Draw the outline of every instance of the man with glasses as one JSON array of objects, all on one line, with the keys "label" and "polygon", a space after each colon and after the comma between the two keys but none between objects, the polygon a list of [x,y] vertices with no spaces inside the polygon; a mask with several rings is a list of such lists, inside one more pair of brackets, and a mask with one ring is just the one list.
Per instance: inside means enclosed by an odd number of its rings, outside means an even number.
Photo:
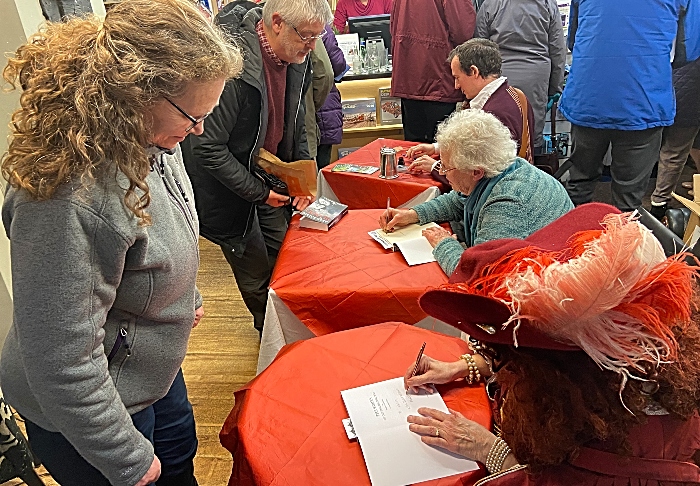
[{"label": "man with glasses", "polygon": [[201,234],[219,245],[231,267],[245,303],[253,315],[255,328],[262,333],[270,275],[287,228],[291,205],[301,210],[309,204],[309,198],[293,198],[276,192],[254,175],[257,166],[255,158],[261,147],[287,162],[310,158],[306,141],[304,97],[312,80],[312,69],[309,55],[325,32],[325,26],[333,19],[327,0],[268,0],[263,7],[250,8],[237,2],[228,5],[216,16],[216,22],[236,38],[244,53],[244,68],[240,77],[228,82],[217,106],[208,119],[202,136],[189,137],[190,150],[184,149],[185,163],[195,191]]}]

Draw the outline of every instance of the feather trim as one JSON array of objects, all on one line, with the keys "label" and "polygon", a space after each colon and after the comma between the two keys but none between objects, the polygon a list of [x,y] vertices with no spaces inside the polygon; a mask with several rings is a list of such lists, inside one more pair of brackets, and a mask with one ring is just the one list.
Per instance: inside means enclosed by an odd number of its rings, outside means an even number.
[{"label": "feather trim", "polygon": [[517,330],[523,321],[556,341],[581,347],[600,367],[631,377],[632,369],[643,373],[642,360],[657,364],[676,358],[677,344],[672,331],[673,325],[686,325],[690,319],[691,282],[696,270],[682,262],[683,254],[666,259],[660,244],[650,232],[630,215],[608,215],[603,222],[604,229],[577,233],[569,240],[568,248],[561,252],[548,252],[532,247],[514,251],[485,268],[480,278],[473,281],[444,287],[455,291],[487,296],[500,301],[509,306],[513,315],[503,328],[513,324],[514,340],[517,346]]}]

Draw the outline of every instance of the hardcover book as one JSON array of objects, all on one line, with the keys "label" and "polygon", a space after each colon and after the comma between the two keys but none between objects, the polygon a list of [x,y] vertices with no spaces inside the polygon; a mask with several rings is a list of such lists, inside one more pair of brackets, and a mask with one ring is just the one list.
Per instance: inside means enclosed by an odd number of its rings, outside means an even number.
[{"label": "hardcover book", "polygon": [[380,113],[380,120],[381,125],[401,124],[402,122],[401,102],[399,98],[393,97],[390,94],[390,88],[380,88],[379,91]]},{"label": "hardcover book", "polygon": [[371,127],[376,126],[376,98],[365,98],[367,99],[346,100],[342,100],[343,129],[354,128]]},{"label": "hardcover book", "polygon": [[348,212],[348,206],[344,204],[330,200],[324,197],[320,197],[301,212],[302,217],[300,221],[300,227],[302,227],[327,231],[341,219]]}]

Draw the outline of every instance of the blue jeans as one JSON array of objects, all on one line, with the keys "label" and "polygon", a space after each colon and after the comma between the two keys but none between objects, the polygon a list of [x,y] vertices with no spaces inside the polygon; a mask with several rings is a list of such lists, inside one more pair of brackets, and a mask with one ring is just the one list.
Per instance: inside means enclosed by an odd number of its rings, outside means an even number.
[{"label": "blue jeans", "polygon": [[[184,378],[180,369],[167,395],[145,409],[132,415],[132,420],[136,428],[154,444],[155,452],[161,462],[162,474],[157,484],[197,485],[194,479],[192,461],[196,453],[197,443],[194,418],[191,405],[188,399]],[[61,433],[47,431],[26,419],[26,430],[31,448],[55,480],[63,486],[106,486],[110,484],[105,477],[79,454]]]}]

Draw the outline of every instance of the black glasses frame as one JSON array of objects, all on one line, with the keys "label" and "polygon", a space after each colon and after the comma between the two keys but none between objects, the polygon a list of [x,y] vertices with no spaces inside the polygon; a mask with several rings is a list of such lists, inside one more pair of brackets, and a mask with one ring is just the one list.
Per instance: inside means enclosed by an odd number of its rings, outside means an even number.
[{"label": "black glasses frame", "polygon": [[210,112],[198,119],[195,118],[190,115],[183,109],[171,100],[165,96],[165,99],[177,110],[192,123],[184,132],[189,132],[196,126],[203,121],[212,113]]}]

